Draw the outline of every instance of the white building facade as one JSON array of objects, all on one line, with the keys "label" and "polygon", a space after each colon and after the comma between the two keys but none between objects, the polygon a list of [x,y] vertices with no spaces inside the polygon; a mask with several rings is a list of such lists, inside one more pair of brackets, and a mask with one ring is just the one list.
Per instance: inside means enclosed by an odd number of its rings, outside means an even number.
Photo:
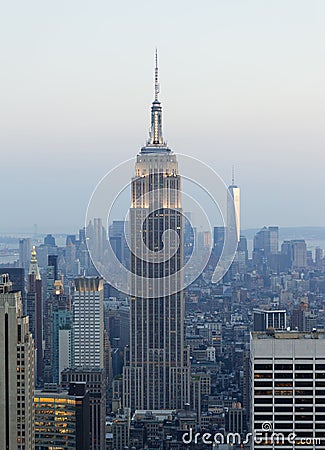
[{"label": "white building facade", "polygon": [[[259,433],[258,441],[263,438],[263,442],[255,442],[253,449],[274,449],[279,448],[286,449],[301,448],[308,450],[325,448],[325,334],[316,332],[306,333],[280,331],[267,334],[263,332],[252,332],[251,337],[251,420],[252,430]],[[275,433],[273,439],[271,433]]]},{"label": "white building facade", "polygon": [[73,362],[73,367],[81,367],[104,368],[104,331],[103,280],[98,277],[81,277],[74,280],[73,324],[73,339],[74,343]]}]

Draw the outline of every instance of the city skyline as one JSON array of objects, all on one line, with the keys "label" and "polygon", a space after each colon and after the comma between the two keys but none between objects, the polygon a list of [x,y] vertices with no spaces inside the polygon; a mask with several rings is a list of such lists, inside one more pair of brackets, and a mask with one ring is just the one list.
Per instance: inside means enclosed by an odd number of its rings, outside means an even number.
[{"label": "city skyline", "polygon": [[5,5],[0,35],[5,46],[1,75],[3,90],[0,114],[2,216],[0,226],[0,335],[2,339],[0,371],[0,421],[5,425],[0,447],[34,450],[57,447],[81,450],[172,449],[277,449],[279,436],[285,449],[300,446],[312,450],[325,443],[325,212],[322,208],[322,176],[324,172],[325,62],[324,2],[317,0],[232,1],[182,2],[110,2],[58,1],[52,4],[38,0],[19,2]]},{"label": "city skyline", "polygon": [[[148,118],[147,105],[151,100],[151,80],[152,52],[156,45],[159,49],[161,77],[164,88],[161,96],[166,114],[166,135],[169,145],[178,152],[201,158],[222,176],[226,183],[230,185],[232,164],[236,169],[236,181],[242,192],[242,229],[275,224],[282,226],[324,226],[325,216],[319,207],[322,199],[320,180],[325,167],[323,154],[324,138],[322,119],[324,115],[324,34],[322,18],[325,5],[319,1],[312,2],[313,7],[301,1],[284,1],[265,5],[252,0],[246,5],[209,2],[203,9],[190,2],[184,7],[167,2],[157,15],[154,6],[141,2],[126,9],[99,1],[98,8],[88,8],[86,4],[58,4],[55,12],[38,2],[21,6],[19,13],[9,3],[5,8],[5,22],[0,33],[7,44],[2,75],[6,88],[0,111],[3,127],[0,137],[0,145],[4,154],[11,155],[2,161],[1,190],[10,192],[2,205],[12,213],[1,220],[0,232],[32,232],[35,221],[40,232],[49,230],[53,232],[74,231],[83,223],[89,198],[99,179],[117,164],[133,156],[133,149],[142,145]],[[23,198],[26,190],[39,201],[33,209]]]}]

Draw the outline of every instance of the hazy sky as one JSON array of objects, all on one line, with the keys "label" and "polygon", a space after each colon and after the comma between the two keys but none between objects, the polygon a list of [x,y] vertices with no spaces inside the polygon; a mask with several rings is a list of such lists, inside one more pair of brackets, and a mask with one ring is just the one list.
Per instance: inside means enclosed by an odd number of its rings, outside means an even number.
[{"label": "hazy sky", "polygon": [[164,112],[164,136],[174,151],[197,157],[211,165],[226,181],[230,183],[232,164],[236,166],[236,180],[242,191],[242,227],[255,227],[274,224],[282,226],[316,225],[325,226],[324,192],[325,148],[325,2],[321,0],[277,0],[133,1],[29,0],[13,1],[2,4],[0,24],[1,58],[0,144],[1,158],[0,168],[1,208],[0,232],[32,231],[35,222],[41,232],[75,231],[83,225],[88,200],[99,179],[116,164],[135,155],[147,138],[153,94],[153,63],[155,46],[159,52],[161,93]]}]

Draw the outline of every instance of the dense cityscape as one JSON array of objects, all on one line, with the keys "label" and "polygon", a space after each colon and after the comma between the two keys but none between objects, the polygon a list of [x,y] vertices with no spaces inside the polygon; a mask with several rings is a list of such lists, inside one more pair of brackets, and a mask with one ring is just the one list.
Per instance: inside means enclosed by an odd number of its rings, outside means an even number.
[{"label": "dense cityscape", "polygon": [[[177,155],[167,145],[162,136],[162,108],[159,99],[158,66],[156,53],[155,96],[151,109],[151,127],[148,142],[138,153],[131,185],[132,196],[129,220],[114,220],[107,228],[102,218],[95,217],[75,235],[57,236],[50,234],[25,237],[1,236],[0,319],[2,344],[0,351],[0,417],[5,429],[0,437],[0,449],[61,449],[94,450],[207,448],[212,446],[218,449],[325,448],[325,251],[319,245],[310,250],[304,238],[280,239],[281,229],[269,224],[249,238],[240,230],[240,189],[233,178],[228,190],[235,214],[234,231],[236,247],[231,264],[218,282],[212,282],[211,275],[222,259],[224,244],[231,225],[213,226],[213,233],[191,227],[190,212],[183,214],[180,182],[182,173],[177,164]],[[130,294],[118,289],[101,274],[109,248],[113,250],[117,262],[130,270]],[[177,275],[194,253],[209,256],[204,269],[193,282],[184,288],[184,275]],[[173,230],[177,239],[168,241],[173,255],[162,260],[157,258],[163,250],[162,236],[166,230]],[[319,242],[324,238],[324,230],[318,230]]]}]

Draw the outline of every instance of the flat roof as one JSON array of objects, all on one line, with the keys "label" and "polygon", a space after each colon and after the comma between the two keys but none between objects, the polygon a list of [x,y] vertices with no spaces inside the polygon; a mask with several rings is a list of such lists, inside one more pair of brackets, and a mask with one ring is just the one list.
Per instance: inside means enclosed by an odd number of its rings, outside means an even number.
[{"label": "flat roof", "polygon": [[271,330],[269,331],[265,331],[251,332],[251,336],[253,340],[262,339],[325,339],[325,331],[314,331],[308,332],[290,331],[286,330],[282,331],[277,331]]}]

